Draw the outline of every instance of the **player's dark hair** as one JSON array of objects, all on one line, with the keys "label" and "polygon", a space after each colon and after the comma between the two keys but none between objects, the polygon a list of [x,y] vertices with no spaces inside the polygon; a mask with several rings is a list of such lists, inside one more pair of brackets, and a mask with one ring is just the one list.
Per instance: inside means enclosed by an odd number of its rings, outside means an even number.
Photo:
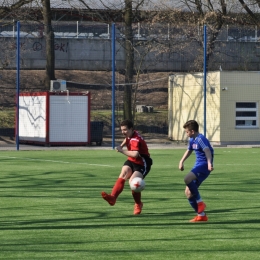
[{"label": "player's dark hair", "polygon": [[197,122],[198,121],[192,120],[190,120],[186,122],[183,126],[184,129],[192,130],[196,132],[200,131],[199,130],[199,126]]},{"label": "player's dark hair", "polygon": [[124,120],[123,120],[120,125],[121,126],[127,126],[128,130],[129,129],[134,127],[132,121],[128,119]]}]

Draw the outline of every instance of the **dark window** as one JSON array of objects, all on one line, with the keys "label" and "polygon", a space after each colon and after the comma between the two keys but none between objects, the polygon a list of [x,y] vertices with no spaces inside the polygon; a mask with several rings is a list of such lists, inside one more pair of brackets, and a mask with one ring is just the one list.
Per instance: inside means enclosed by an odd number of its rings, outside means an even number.
[{"label": "dark window", "polygon": [[236,120],[236,126],[250,126],[251,125],[252,126],[256,126],[256,120]]},{"label": "dark window", "polygon": [[237,111],[236,114],[237,117],[256,117],[256,112],[254,111]]},{"label": "dark window", "polygon": [[256,108],[256,103],[254,102],[237,102],[236,104],[236,108]]}]

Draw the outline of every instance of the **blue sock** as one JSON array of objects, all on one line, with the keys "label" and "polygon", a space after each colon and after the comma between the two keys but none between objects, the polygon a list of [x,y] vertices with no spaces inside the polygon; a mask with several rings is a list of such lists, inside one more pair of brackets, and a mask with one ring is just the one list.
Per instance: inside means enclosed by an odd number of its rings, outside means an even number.
[{"label": "blue sock", "polygon": [[196,213],[198,209],[196,199],[193,197],[189,199],[188,200],[191,206],[195,211]]},{"label": "blue sock", "polygon": [[200,194],[199,194],[197,186],[195,182],[193,181],[188,184],[186,184],[188,187],[195,200],[199,200],[200,198]]}]

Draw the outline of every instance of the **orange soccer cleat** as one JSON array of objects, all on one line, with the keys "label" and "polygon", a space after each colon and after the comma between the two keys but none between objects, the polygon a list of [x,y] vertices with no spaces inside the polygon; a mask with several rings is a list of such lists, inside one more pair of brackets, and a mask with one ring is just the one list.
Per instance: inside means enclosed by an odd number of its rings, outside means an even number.
[{"label": "orange soccer cleat", "polygon": [[107,192],[101,192],[101,194],[104,200],[106,200],[111,206],[115,205],[116,202],[116,198],[115,197],[111,195],[106,193]]},{"label": "orange soccer cleat", "polygon": [[206,215],[204,216],[197,216],[190,220],[189,222],[204,222],[208,221],[208,217]]},{"label": "orange soccer cleat", "polygon": [[142,201],[141,203],[137,204],[138,203],[135,203],[134,208],[134,215],[137,215],[141,213],[143,205]]}]

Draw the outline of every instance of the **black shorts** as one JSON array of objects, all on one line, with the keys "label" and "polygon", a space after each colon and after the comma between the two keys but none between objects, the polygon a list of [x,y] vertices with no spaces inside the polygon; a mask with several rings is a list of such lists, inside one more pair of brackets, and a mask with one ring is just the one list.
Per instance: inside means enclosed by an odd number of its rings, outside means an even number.
[{"label": "black shorts", "polygon": [[151,168],[151,166],[153,163],[152,159],[149,157],[142,157],[144,161],[144,166],[140,165],[128,160],[126,161],[125,161],[124,165],[128,166],[132,169],[132,173],[133,172],[137,171],[140,172],[143,176],[144,179],[145,177],[149,172]]}]

